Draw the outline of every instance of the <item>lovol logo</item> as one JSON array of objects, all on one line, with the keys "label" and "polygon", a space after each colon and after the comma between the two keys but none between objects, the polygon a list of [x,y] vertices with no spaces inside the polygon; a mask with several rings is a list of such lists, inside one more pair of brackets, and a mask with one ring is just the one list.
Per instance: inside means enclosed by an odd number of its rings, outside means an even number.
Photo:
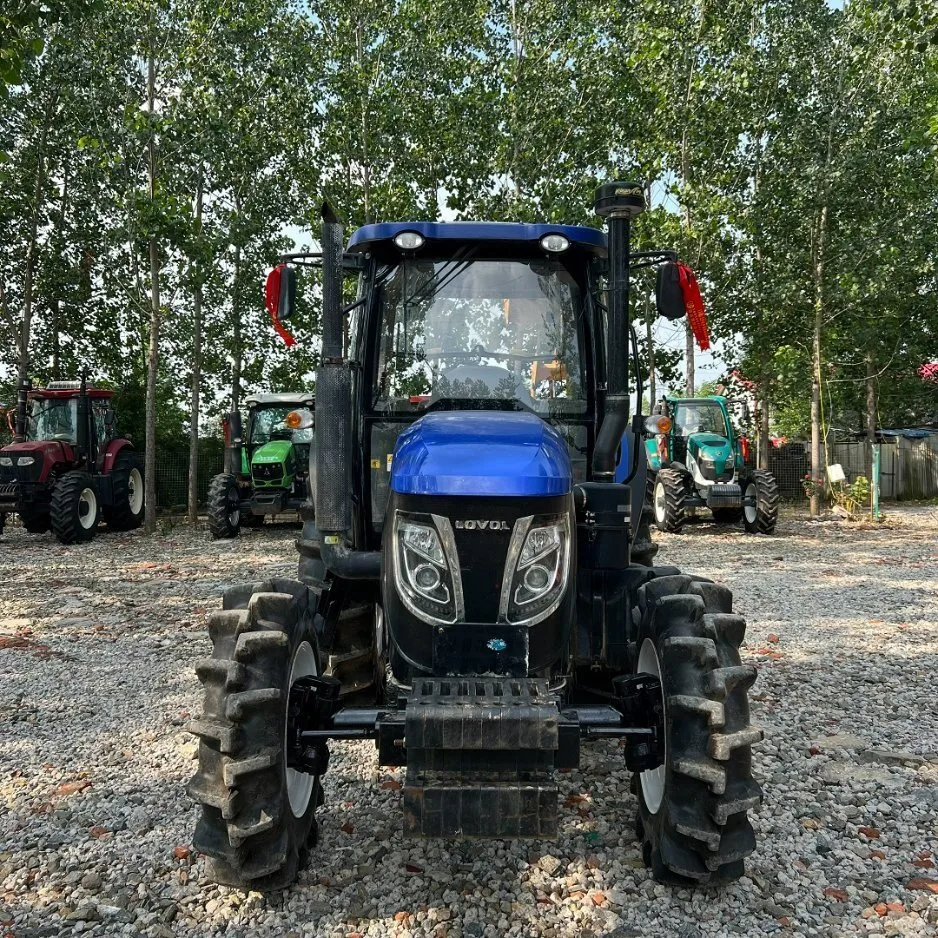
[{"label": "lovol logo", "polygon": [[507,521],[501,520],[456,520],[455,525],[456,529],[463,530],[491,530],[506,531],[510,529]]}]

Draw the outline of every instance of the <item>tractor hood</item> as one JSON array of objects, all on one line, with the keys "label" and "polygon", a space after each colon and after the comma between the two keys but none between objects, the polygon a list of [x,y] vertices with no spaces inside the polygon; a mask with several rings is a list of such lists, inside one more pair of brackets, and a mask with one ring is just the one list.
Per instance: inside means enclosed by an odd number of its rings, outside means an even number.
[{"label": "tractor hood", "polygon": [[572,470],[567,446],[556,430],[533,414],[526,413],[460,410],[428,413],[399,436],[393,458],[390,484],[393,491],[400,494],[484,496],[555,496],[570,493],[572,486]]},{"label": "tractor hood", "polygon": [[259,464],[282,463],[286,461],[292,450],[293,446],[292,442],[288,440],[273,440],[257,448],[253,453],[251,457],[252,465]]},{"label": "tractor hood", "polygon": [[727,439],[716,434],[703,432],[694,434],[688,437],[688,451],[696,460],[707,459],[713,461],[717,474],[722,474],[727,466],[732,466],[734,456],[733,447]]},{"label": "tractor hood", "polygon": [[[11,458],[14,465],[23,468],[19,460],[31,456],[35,461],[29,474],[33,481],[44,482],[52,469],[57,463],[72,463],[75,459],[74,451],[72,445],[67,442],[55,440],[42,440],[8,444],[0,450],[0,457]],[[0,466],[0,469],[12,470],[12,467]]]}]

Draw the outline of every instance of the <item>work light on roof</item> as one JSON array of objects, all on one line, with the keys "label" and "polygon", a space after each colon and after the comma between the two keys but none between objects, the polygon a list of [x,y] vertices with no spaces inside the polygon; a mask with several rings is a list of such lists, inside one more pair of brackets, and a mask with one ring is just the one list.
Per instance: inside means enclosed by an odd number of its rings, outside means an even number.
[{"label": "work light on roof", "polygon": [[552,253],[559,253],[568,249],[570,242],[565,236],[555,233],[546,235],[540,239],[541,247],[546,251]]},{"label": "work light on roof", "polygon": [[417,232],[413,231],[404,231],[397,234],[394,238],[394,243],[399,249],[408,251],[417,250],[423,245],[425,240],[423,236]]}]

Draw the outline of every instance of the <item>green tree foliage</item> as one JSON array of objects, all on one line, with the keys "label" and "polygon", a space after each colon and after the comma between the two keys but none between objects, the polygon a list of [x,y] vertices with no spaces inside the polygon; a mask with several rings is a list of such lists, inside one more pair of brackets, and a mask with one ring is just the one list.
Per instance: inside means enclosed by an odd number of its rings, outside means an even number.
[{"label": "green tree foliage", "polygon": [[[313,248],[322,199],[328,198],[352,226],[391,218],[484,217],[598,224],[590,206],[595,183],[622,174],[646,181],[651,206],[635,230],[637,248],[674,247],[699,272],[714,336],[727,348],[727,366],[754,382],[760,407],[787,436],[812,433],[812,381],[816,382],[814,432],[922,422],[938,414],[935,386],[917,374],[922,362],[936,359],[938,16],[933,5],[900,0],[732,0],[719,4],[698,0],[459,0],[302,0],[177,0],[171,4],[130,0],[16,0],[0,14],[0,399],[9,400],[17,373],[38,380],[72,377],[83,370],[119,389],[136,436],[142,440],[147,377],[156,403],[154,435],[164,446],[192,431],[215,432],[217,417],[248,390],[313,387],[319,347],[316,277],[303,271],[296,346],[288,350],[272,331],[262,303],[264,275],[298,230]],[[678,350],[654,349],[657,385],[677,386],[682,366]],[[644,273],[635,280],[634,312],[647,371],[645,298],[653,283]],[[153,108],[147,99],[150,59],[154,77]]]}]

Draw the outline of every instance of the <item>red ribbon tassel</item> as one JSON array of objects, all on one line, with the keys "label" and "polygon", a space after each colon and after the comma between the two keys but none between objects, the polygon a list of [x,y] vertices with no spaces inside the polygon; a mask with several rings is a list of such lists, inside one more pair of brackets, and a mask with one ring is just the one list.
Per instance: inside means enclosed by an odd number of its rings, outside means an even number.
[{"label": "red ribbon tassel", "polygon": [[[288,331],[279,318],[280,277],[269,276],[265,288],[265,304],[270,315],[275,330],[288,347],[295,345],[296,341],[292,334]],[[281,269],[287,265],[280,264],[277,269]]]},{"label": "red ribbon tassel", "polygon": [[706,315],[698,283],[692,269],[682,263],[678,263],[679,279],[687,315],[693,333],[701,350],[709,350],[710,344]]}]

